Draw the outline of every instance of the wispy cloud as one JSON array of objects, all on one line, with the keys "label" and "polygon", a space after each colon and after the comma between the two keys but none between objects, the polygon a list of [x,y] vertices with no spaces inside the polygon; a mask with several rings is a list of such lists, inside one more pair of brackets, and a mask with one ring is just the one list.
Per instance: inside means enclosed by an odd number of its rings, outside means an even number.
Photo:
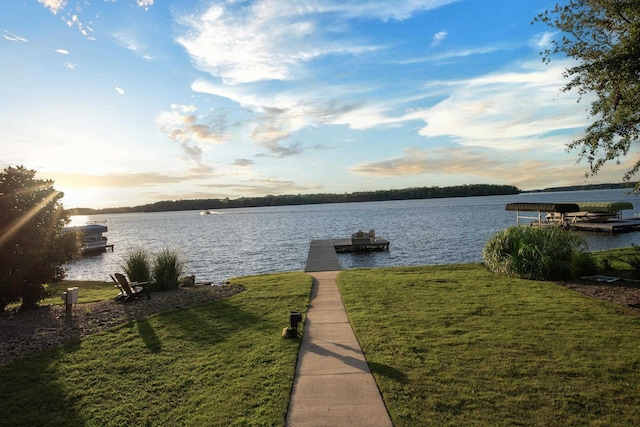
[{"label": "wispy cloud", "polygon": [[197,164],[201,166],[203,150],[212,145],[222,144],[232,137],[226,130],[227,124],[225,114],[209,114],[203,117],[195,115],[196,108],[192,106],[177,104],[171,104],[171,111],[161,113],[156,120],[161,130],[172,140],[178,143],[185,156]]},{"label": "wispy cloud", "polygon": [[[511,155],[497,154],[494,150],[462,148],[440,148],[430,149],[406,148],[400,156],[379,161],[355,165],[349,171],[356,175],[371,178],[397,177],[411,175],[422,175],[427,179],[435,177],[446,182],[451,181],[447,176],[465,179],[469,182],[487,182],[514,185],[522,189],[534,189],[554,186],[577,185],[587,182],[584,177],[585,168],[570,160],[546,159],[537,158],[533,155],[529,158],[515,153]],[[616,182],[627,166],[631,166],[628,161],[625,165],[609,166],[599,178]]]},{"label": "wispy cloud", "polygon": [[69,53],[69,51],[64,49],[54,49],[55,52],[63,55],[68,55]]},{"label": "wispy cloud", "polygon": [[231,164],[232,166],[243,167],[247,167],[252,165],[255,163],[251,160],[247,159],[237,159]]},{"label": "wispy cloud", "polygon": [[299,79],[307,74],[306,65],[317,59],[333,55],[359,55],[377,50],[382,47],[340,37],[340,29],[346,30],[350,19],[383,20],[391,19],[402,20],[417,12],[431,9],[453,2],[453,0],[417,0],[409,2],[365,1],[340,2],[336,1],[317,2],[297,0],[262,0],[249,5],[232,2],[212,5],[203,15],[182,17],[181,22],[189,28],[188,32],[176,39],[193,58],[197,67],[221,79],[231,85],[258,81]]},{"label": "wispy cloud", "polygon": [[165,184],[179,183],[189,179],[188,177],[167,175],[158,173],[121,173],[100,175],[96,175],[69,173],[44,173],[49,178],[55,180],[56,184],[62,188],[66,187],[81,188],[110,188],[115,187],[120,188],[124,188]]},{"label": "wispy cloud", "polygon": [[29,42],[26,38],[13,34],[5,30],[2,36],[5,40],[9,41],[18,42]]},{"label": "wispy cloud", "polygon": [[[449,87],[450,93],[445,99],[432,107],[412,113],[409,117],[425,121],[425,126],[421,128],[419,133],[426,137],[449,136],[462,145],[482,146],[509,150],[531,148],[541,148],[540,143],[545,134],[575,133],[587,124],[587,119],[583,105],[577,104],[574,97],[561,93],[559,89],[563,82],[562,74],[568,63],[560,61],[551,66],[546,66],[540,63],[527,63],[522,65],[521,69],[510,72],[495,73],[467,80],[455,82],[442,82]],[[556,145],[555,149],[562,149],[561,137],[547,139]]]},{"label": "wispy cloud", "polygon": [[120,95],[124,95],[125,93],[124,89],[121,88],[116,86],[115,88],[116,92],[120,94]]},{"label": "wispy cloud", "polygon": [[431,46],[434,47],[438,45],[446,38],[447,34],[447,32],[445,31],[440,31],[433,36]]}]

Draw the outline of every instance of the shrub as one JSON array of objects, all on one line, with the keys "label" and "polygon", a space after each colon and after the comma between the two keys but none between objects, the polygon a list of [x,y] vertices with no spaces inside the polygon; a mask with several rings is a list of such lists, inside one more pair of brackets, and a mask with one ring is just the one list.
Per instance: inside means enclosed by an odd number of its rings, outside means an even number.
[{"label": "shrub", "polygon": [[512,226],[498,233],[491,238],[483,249],[483,257],[486,267],[492,272],[516,277],[539,280],[562,279],[591,273],[595,267],[595,263],[586,249],[586,244],[583,238],[576,234],[556,227],[544,228],[516,226]]},{"label": "shrub", "polygon": [[124,257],[124,264],[121,266],[129,280],[139,282],[151,282],[151,265],[150,256],[147,250],[143,247],[139,247],[128,250]]},{"label": "shrub", "polygon": [[178,254],[178,253],[166,248],[157,253],[154,259],[152,271],[152,276],[158,290],[168,290],[178,288],[180,276],[183,274],[184,266],[184,262]]},{"label": "shrub", "polygon": [[75,257],[78,251],[78,236],[74,233],[64,233],[64,226],[70,221],[60,201],[64,195],[53,187],[53,181],[36,179],[36,171],[19,166],[6,168],[0,172],[0,313],[9,304],[22,301],[22,308],[32,308],[49,294],[44,284],[58,281],[64,278],[66,273],[64,265]]}]

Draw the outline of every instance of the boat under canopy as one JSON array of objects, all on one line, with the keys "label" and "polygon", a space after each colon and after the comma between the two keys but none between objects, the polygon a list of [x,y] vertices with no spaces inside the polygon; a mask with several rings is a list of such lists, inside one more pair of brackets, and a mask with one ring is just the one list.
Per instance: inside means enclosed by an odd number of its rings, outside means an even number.
[{"label": "boat under canopy", "polygon": [[[633,209],[633,203],[624,201],[614,202],[586,202],[564,203],[510,203],[505,206],[506,211],[516,211],[516,223],[520,224],[520,219],[533,219],[538,226],[559,226],[572,229],[582,229],[614,231],[630,231],[638,229],[640,225],[638,221],[622,220],[621,210]],[[521,212],[537,212],[537,217],[521,215]],[[546,212],[545,218],[542,217],[542,212]]]},{"label": "boat under canopy", "polygon": [[109,249],[113,251],[113,245],[107,244],[107,237],[101,234],[108,231],[107,226],[98,224],[88,224],[88,225],[65,227],[63,232],[72,232],[81,233],[82,239],[81,253],[84,255],[95,254],[103,252]]}]

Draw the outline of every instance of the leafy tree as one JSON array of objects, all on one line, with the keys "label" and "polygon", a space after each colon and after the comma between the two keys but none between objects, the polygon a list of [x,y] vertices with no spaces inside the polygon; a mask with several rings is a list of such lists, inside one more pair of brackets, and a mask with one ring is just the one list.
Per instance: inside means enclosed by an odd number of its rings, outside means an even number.
[{"label": "leafy tree", "polygon": [[22,307],[29,308],[48,295],[44,283],[61,280],[66,275],[62,265],[72,259],[78,249],[76,235],[63,232],[63,227],[69,220],[60,202],[63,193],[56,191],[53,186],[53,181],[36,179],[34,170],[28,170],[22,166],[5,168],[0,174],[0,311],[4,311],[7,305],[22,300]]},{"label": "leafy tree", "polygon": [[[581,149],[579,160],[587,159],[590,169],[586,176],[594,176],[607,161],[616,160],[630,153],[632,143],[636,141],[640,133],[640,3],[636,0],[569,0],[563,4],[557,4],[553,10],[547,10],[536,17],[535,21],[542,22],[562,32],[562,38],[553,42],[553,47],[543,52],[544,59],[547,63],[553,55],[562,53],[577,61],[576,65],[565,70],[564,76],[571,80],[562,88],[565,92],[576,88],[581,97],[588,93],[595,93],[596,97],[588,111],[593,121],[583,137],[568,144],[568,149]],[[624,174],[624,180],[629,181],[640,169],[640,159]]]}]

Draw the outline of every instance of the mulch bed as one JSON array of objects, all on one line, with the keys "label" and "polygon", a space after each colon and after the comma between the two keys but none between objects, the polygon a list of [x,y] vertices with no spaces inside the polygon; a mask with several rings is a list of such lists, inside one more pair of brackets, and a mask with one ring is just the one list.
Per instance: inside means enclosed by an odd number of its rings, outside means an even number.
[{"label": "mulch bed", "polygon": [[592,297],[612,302],[620,305],[629,307],[640,312],[640,284],[636,281],[621,280],[610,283],[584,280],[580,282],[576,282],[558,283],[561,285]]},{"label": "mulch bed", "polygon": [[60,345],[126,322],[163,311],[187,307],[210,301],[225,299],[245,290],[242,286],[227,285],[223,286],[198,286],[170,291],[151,293],[151,300],[144,297],[120,305],[112,300],[78,305],[74,307],[71,316],[67,315],[63,306],[56,305],[42,306],[32,310],[12,310],[0,315],[0,367],[17,358],[36,353],[52,347]]}]

